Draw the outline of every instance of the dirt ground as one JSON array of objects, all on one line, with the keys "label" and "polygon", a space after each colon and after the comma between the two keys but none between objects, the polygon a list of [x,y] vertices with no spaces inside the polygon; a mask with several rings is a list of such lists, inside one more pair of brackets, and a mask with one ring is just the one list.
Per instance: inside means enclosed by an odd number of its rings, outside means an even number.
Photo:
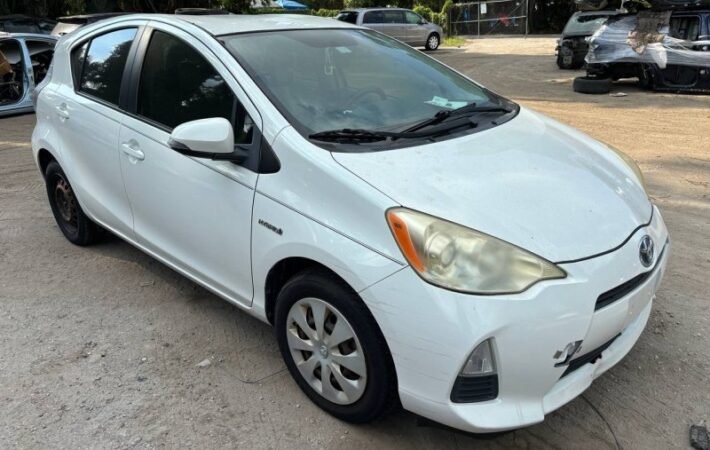
[{"label": "dirt ground", "polygon": [[[651,196],[663,211],[674,245],[671,262],[647,329],[629,355],[581,396],[551,415],[541,424],[495,437],[477,437],[421,424],[414,415],[401,411],[373,425],[351,426],[329,417],[309,402],[285,371],[271,329],[116,238],[90,248],[73,247],[61,235],[52,218],[40,176],[32,162],[29,140],[35,117],[31,115],[0,119],[0,447],[7,448],[289,448],[506,449],[510,448],[641,449],[688,448],[688,425],[710,419],[710,102],[710,98],[642,92],[629,82],[614,88],[628,97],[590,96],[572,93],[571,80],[577,73],[557,70],[554,61],[554,38],[470,40],[465,48],[439,50],[433,55],[505,96],[582,130],[634,156],[646,174]],[[211,362],[206,368],[196,366],[206,358]]]}]

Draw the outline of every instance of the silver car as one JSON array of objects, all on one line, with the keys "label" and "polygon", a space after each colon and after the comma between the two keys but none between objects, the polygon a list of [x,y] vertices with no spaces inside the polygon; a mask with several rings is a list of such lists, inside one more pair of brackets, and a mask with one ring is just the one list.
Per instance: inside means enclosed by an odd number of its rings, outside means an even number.
[{"label": "silver car", "polygon": [[32,94],[36,86],[41,83],[48,73],[53,56],[57,38],[46,34],[10,34],[0,32],[0,116],[29,112],[34,110]]},{"label": "silver car", "polygon": [[414,47],[423,46],[428,50],[435,50],[439,47],[443,34],[443,30],[439,25],[429,22],[411,10],[395,8],[361,8],[344,10],[337,15],[335,19],[370,28],[383,33],[408,44]]}]

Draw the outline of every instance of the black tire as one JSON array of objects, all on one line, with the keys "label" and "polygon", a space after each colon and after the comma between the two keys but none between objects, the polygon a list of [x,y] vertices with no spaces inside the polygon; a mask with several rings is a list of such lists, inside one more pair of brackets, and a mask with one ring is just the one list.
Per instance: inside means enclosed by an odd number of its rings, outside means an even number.
[{"label": "black tire", "polygon": [[584,64],[584,59],[576,58],[572,49],[566,46],[562,46],[558,51],[557,64],[560,69],[567,70],[576,70],[581,68]]},{"label": "black tire", "polygon": [[652,90],[654,87],[654,83],[652,75],[651,69],[643,65],[639,66],[639,88],[646,90]]},{"label": "black tire", "polygon": [[58,226],[66,238],[75,245],[84,246],[90,245],[98,241],[101,236],[102,229],[85,215],[64,172],[55,160],[48,164],[45,174],[46,187],[49,203]]},{"label": "black tire", "polygon": [[[353,423],[365,423],[373,421],[389,412],[398,405],[397,385],[394,364],[383,336],[373,316],[356,293],[345,283],[323,270],[308,270],[296,276],[287,282],[278,294],[274,318],[275,332],[281,353],[289,371],[301,390],[320,408],[339,419]],[[308,298],[320,299],[338,310],[345,318],[360,342],[366,362],[367,378],[364,391],[359,399],[353,403],[346,405],[337,404],[328,400],[319,393],[304,379],[296,365],[290,350],[286,333],[289,325],[288,316],[291,307],[300,300]]]},{"label": "black tire", "polygon": [[426,50],[431,51],[437,50],[440,45],[441,41],[441,40],[440,36],[436,33],[431,33],[427,38],[427,40],[425,46]]},{"label": "black tire", "polygon": [[606,94],[611,91],[612,83],[610,78],[594,78],[584,76],[586,77],[576,77],[573,82],[573,89],[575,92],[587,94]]}]

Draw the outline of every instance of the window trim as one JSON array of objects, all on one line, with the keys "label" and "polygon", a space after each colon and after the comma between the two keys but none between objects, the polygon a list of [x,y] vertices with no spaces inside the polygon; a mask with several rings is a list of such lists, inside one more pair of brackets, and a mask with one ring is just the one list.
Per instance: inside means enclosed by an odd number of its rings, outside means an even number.
[{"label": "window trim", "polygon": [[[121,112],[138,121],[158,129],[168,134],[172,133],[173,129],[137,113],[138,97],[141,75],[147,52],[153,33],[157,31],[167,34],[189,46],[198,54],[203,55],[203,52],[187,41],[169,30],[146,25],[136,45],[136,52],[131,63],[130,71],[128,75],[129,85],[126,90],[123,107]],[[236,83],[258,115],[258,120],[245,108],[246,112],[252,118],[253,124],[252,142],[248,144],[235,143],[235,148],[250,152],[253,156],[239,166],[256,173],[273,173],[273,167],[268,165],[264,171],[262,159],[270,153],[273,153],[261,130],[262,120],[258,110],[239,83]],[[224,80],[237,101],[244,105],[246,104],[229,84],[222,71],[205,58],[212,67]],[[179,30],[197,38],[188,31],[180,28]],[[227,70],[230,76],[236,80],[231,71]],[[198,39],[204,45],[209,48],[207,44]],[[221,45],[220,41],[214,38],[217,43]]]},{"label": "window trim", "polygon": [[[118,112],[124,112],[122,106],[122,102],[129,78],[132,65],[136,55],[137,43],[142,37],[145,31],[145,25],[121,25],[107,30],[101,29],[96,32],[84,37],[71,45],[69,50],[70,70],[72,77],[74,94],[86,98]],[[85,92],[80,89],[81,80],[83,76],[86,59],[86,55],[91,45],[89,44],[84,51],[84,62],[81,67],[77,79],[74,75],[74,71],[71,62],[72,55],[74,51],[88,42],[92,41],[96,38],[121,30],[136,28],[136,34],[129,50],[121,79],[121,85],[119,89],[118,105]]]}]

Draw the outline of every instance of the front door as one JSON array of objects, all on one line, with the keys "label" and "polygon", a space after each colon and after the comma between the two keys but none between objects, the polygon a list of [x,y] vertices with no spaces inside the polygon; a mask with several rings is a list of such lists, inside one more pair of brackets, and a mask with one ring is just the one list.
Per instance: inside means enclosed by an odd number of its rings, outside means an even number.
[{"label": "front door", "polygon": [[423,23],[423,18],[411,11],[404,11],[407,31],[407,43],[414,46],[424,45],[428,36],[428,30]]},{"label": "front door", "polygon": [[234,302],[250,305],[253,291],[251,275],[251,215],[257,177],[255,172],[230,162],[188,157],[174,151],[167,144],[172,129],[185,122],[212,117],[225,117],[233,123],[236,143],[247,146],[256,142],[257,126],[250,118],[258,116],[252,105],[245,102],[245,96],[220,62],[202,45],[180,31],[168,28],[151,30],[144,37],[148,43],[145,54],[137,57],[140,73],[135,96],[135,114],[125,117],[120,135],[119,146],[126,190],[134,215],[134,232],[139,243],[160,258]]}]

